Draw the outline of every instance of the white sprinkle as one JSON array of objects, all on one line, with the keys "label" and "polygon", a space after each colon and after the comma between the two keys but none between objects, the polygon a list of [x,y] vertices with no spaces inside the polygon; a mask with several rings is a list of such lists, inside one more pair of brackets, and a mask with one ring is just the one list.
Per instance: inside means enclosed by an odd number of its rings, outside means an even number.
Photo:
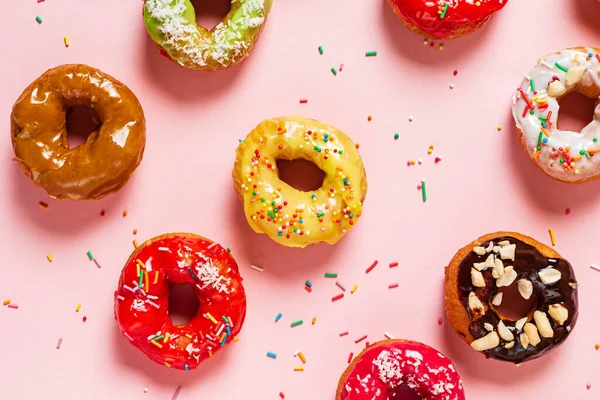
[{"label": "white sprinkle", "polygon": [[59,349],[61,348],[62,343],[63,339],[61,338],[59,338],[57,344],[56,348]]},{"label": "white sprinkle", "polygon": [[117,297],[118,300],[123,301],[125,298],[123,296],[119,295]]},{"label": "white sprinkle", "polygon": [[450,86],[450,89],[454,89],[455,85],[454,84],[450,84],[449,88]]},{"label": "white sprinkle", "polygon": [[135,293],[135,290],[132,288],[126,285],[123,285],[124,288],[129,291],[133,293]]},{"label": "white sprinkle", "polygon": [[591,264],[590,268],[596,270],[596,271],[600,271],[600,267],[596,266],[598,265],[592,264]]},{"label": "white sprinkle", "polygon": [[147,393],[148,392],[148,388],[146,387],[143,389],[144,393]]},{"label": "white sprinkle", "polygon": [[158,309],[160,308],[159,305],[158,305],[150,300],[148,299],[146,299],[146,303],[147,303]]},{"label": "white sprinkle", "polygon": [[395,337],[389,333],[387,332],[383,334],[385,335],[384,336],[388,339],[390,340],[395,339]]},{"label": "white sprinkle", "polygon": [[161,251],[171,252],[171,250],[169,248],[165,247],[159,247],[158,250]]},{"label": "white sprinkle", "polygon": [[218,243],[214,242],[210,244],[207,248],[209,250],[218,245]]},{"label": "white sprinkle", "polygon": [[264,269],[261,267],[257,266],[253,264],[251,264],[250,268],[259,272],[264,272]]},{"label": "white sprinkle", "polygon": [[554,66],[550,64],[546,61],[545,60],[541,60],[541,64],[549,69],[553,70],[554,68]]},{"label": "white sprinkle", "polygon": [[414,119],[414,118],[411,114],[411,116],[409,116],[408,120],[410,121],[408,122],[412,122]]},{"label": "white sprinkle", "polygon": [[181,390],[181,386],[179,386],[176,390],[172,398],[172,400],[176,400]]}]

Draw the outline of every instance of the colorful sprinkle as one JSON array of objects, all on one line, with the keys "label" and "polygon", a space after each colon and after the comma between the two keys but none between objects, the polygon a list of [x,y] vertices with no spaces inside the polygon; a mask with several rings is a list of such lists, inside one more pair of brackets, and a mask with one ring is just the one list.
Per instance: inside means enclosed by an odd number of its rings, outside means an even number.
[{"label": "colorful sprinkle", "polygon": [[70,43],[68,36],[64,36],[64,41],[65,47],[69,47]]},{"label": "colorful sprinkle", "polygon": [[427,201],[427,197],[426,184],[424,178],[421,182],[421,187],[423,203]]},{"label": "colorful sprinkle", "polygon": [[[561,63],[556,62],[555,65],[557,68],[564,72],[568,72],[568,68],[565,67],[560,64]],[[534,107],[529,107],[532,108]]]},{"label": "colorful sprinkle", "polygon": [[[366,272],[367,274],[373,270],[376,266],[378,263],[378,262],[376,259],[366,270]],[[354,288],[353,291],[351,292],[354,292]]]},{"label": "colorful sprinkle", "polygon": [[322,46],[320,46],[319,45],[318,50],[321,55],[324,53],[324,50]]},{"label": "colorful sprinkle", "polygon": [[440,18],[443,19],[446,17],[448,11],[449,5],[449,3],[445,3],[444,7],[440,15]]},{"label": "colorful sprinkle", "polygon": [[8,308],[17,309],[19,308],[18,304],[12,303],[11,303],[7,305]]},{"label": "colorful sprinkle", "polygon": [[340,283],[341,282],[336,281],[336,285],[343,291],[346,291],[345,287]]},{"label": "colorful sprinkle", "polygon": [[365,335],[355,340],[355,342],[356,344],[366,339],[367,337],[367,335]]},{"label": "colorful sprinkle", "polygon": [[11,300],[4,300],[3,303],[4,306],[6,306],[10,304],[11,302]]},{"label": "colorful sprinkle", "polygon": [[315,324],[317,320],[316,316],[315,318],[314,316],[312,320],[312,325],[316,325]]},{"label": "colorful sprinkle", "polygon": [[351,290],[352,295],[358,288],[358,286],[356,283]]},{"label": "colorful sprinkle", "polygon": [[554,232],[552,228],[550,228],[549,231],[550,236],[551,240],[551,242],[553,246],[556,245],[556,241]]},{"label": "colorful sprinkle", "polygon": [[60,349],[62,344],[63,339],[61,338],[59,338],[56,346],[56,349]]},{"label": "colorful sprinkle", "polygon": [[46,256],[49,262],[53,262],[53,258],[52,255],[48,254],[46,255],[48,256]]},{"label": "colorful sprinkle", "polygon": [[296,366],[295,368],[294,366],[294,371],[304,371],[304,367],[302,366]]},{"label": "colorful sprinkle", "polygon": [[277,358],[277,354],[272,352],[267,352],[267,356],[270,358],[276,359]]},{"label": "colorful sprinkle", "polygon": [[338,335],[341,337],[343,337],[348,335],[350,333],[346,331],[347,332],[343,332]]},{"label": "colorful sprinkle", "polygon": [[400,285],[398,283],[394,283],[389,285],[388,286],[389,289],[396,288]]},{"label": "colorful sprinkle", "polygon": [[311,287],[312,287],[312,283],[311,282],[307,280],[305,283],[306,286]]},{"label": "colorful sprinkle", "polygon": [[48,204],[41,201],[40,200],[39,205],[42,209],[48,209],[49,205]]},{"label": "colorful sprinkle", "polygon": [[295,321],[291,323],[291,327],[295,327],[303,324],[303,320],[297,320],[299,321]]},{"label": "colorful sprinkle", "polygon": [[87,255],[90,261],[93,261],[94,258],[91,252],[89,251],[88,250]]},{"label": "colorful sprinkle", "polygon": [[393,262],[389,264],[390,269],[391,268],[396,267],[400,264],[397,262]]},{"label": "colorful sprinkle", "polygon": [[336,273],[325,273],[325,277],[328,278],[337,278],[338,276],[338,274]]},{"label": "colorful sprinkle", "polygon": [[332,302],[334,302],[343,298],[344,296],[344,294],[342,293],[338,295],[337,295],[332,298]]},{"label": "colorful sprinkle", "polygon": [[275,321],[276,322],[278,322],[281,318],[282,317],[282,313],[280,313],[276,316]]},{"label": "colorful sprinkle", "polygon": [[36,20],[40,25],[42,22],[42,18],[38,16],[36,16]]},{"label": "colorful sprinkle", "polygon": [[260,272],[264,272],[264,271],[263,267],[257,266],[253,264],[249,266],[251,267],[250,268],[256,271]]},{"label": "colorful sprinkle", "polygon": [[377,56],[377,51],[369,51],[365,53],[366,58],[367,57],[370,57]]},{"label": "colorful sprinkle", "polygon": [[337,71],[336,68],[332,67],[331,69],[331,73],[332,72],[334,76],[337,75]]},{"label": "colorful sprinkle", "polygon": [[353,358],[353,354],[354,356],[353,352],[350,352],[350,353],[347,360],[348,364],[351,363],[351,362]]},{"label": "colorful sprinkle", "polygon": [[81,304],[77,304],[76,308],[76,312],[79,312],[81,309]]}]

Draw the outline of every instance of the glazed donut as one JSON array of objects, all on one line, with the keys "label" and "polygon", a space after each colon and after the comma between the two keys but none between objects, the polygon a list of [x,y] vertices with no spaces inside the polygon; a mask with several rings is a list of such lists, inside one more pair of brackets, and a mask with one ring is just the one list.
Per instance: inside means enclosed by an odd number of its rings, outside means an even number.
[{"label": "glazed donut", "polygon": [[[58,199],[66,198],[76,200],[101,198],[118,191],[125,185],[142,160],[145,144],[145,120],[143,110],[136,96],[124,85],[110,76],[89,66],[76,64],[59,66],[46,72],[27,87],[15,103],[11,115],[11,137],[16,161],[23,171],[35,184],[44,188],[51,197]],[[67,136],[66,117],[68,108],[77,105],[87,107],[99,125],[98,129],[91,133],[84,144],[70,149]]]},{"label": "glazed donut", "polygon": [[[238,335],[245,319],[246,309],[246,297],[236,262],[227,250],[211,240],[196,235],[184,233],[174,233],[153,238],[137,248],[130,257],[123,270],[114,297],[115,317],[122,333],[131,343],[153,361],[180,370],[196,369],[200,363],[222,349]],[[191,284],[200,304],[198,314],[185,326],[174,326],[169,317],[168,304],[172,284]]]},{"label": "glazed donut", "polygon": [[[287,117],[267,120],[258,125],[239,145],[233,171],[233,179],[236,192],[243,202],[247,221],[255,232],[264,233],[279,243],[291,247],[304,247],[308,245],[323,242],[334,244],[355,225],[361,214],[367,190],[367,181],[361,158],[354,143],[342,132],[324,123],[300,117]],[[279,179],[276,160],[291,160],[299,158],[310,160],[326,173],[323,184],[318,190],[302,193]]]},{"label": "glazed donut", "polygon": [[[594,156],[600,149],[600,104],[597,100],[600,96],[600,49],[588,47],[579,47],[564,50],[544,56],[533,69],[526,75],[513,100],[512,110],[521,144],[525,152],[538,168],[554,179],[568,183],[577,183],[600,178],[600,158]],[[597,101],[593,121],[580,132],[559,130],[558,119],[561,99],[574,91]]]},{"label": "glazed donut", "polygon": [[[576,324],[578,313],[577,284],[572,266],[551,248],[521,234],[510,232],[498,232],[483,236],[458,251],[446,269],[445,292],[445,308],[447,317],[453,328],[472,348],[494,359],[512,362],[517,364],[538,358],[550,352],[564,341]],[[533,297],[536,301],[535,308],[517,320],[506,318],[498,308],[502,304],[503,293],[499,288],[517,285],[520,295],[527,300]]]},{"label": "glazed donut", "polygon": [[185,68],[212,71],[223,69],[237,64],[247,57],[258,39],[262,31],[272,4],[272,0],[231,0],[231,9],[221,22],[210,31],[196,24],[195,10],[190,0],[145,0],[144,9],[144,20],[147,31],[163,54]]},{"label": "glazed donut", "polygon": [[410,388],[424,400],[464,400],[465,396],[461,379],[452,362],[437,350],[418,342],[403,340],[386,340],[374,344],[366,349],[352,361],[341,377],[337,389],[336,400],[382,400],[395,399],[398,394],[402,400],[402,395],[398,393],[403,386]]},{"label": "glazed donut", "polygon": [[438,0],[434,1],[424,0],[388,0],[388,2],[400,20],[412,31],[425,37],[441,40],[458,38],[472,33],[480,28],[491,19],[493,13],[497,12],[505,6],[508,0],[481,0],[477,1],[461,0]]}]

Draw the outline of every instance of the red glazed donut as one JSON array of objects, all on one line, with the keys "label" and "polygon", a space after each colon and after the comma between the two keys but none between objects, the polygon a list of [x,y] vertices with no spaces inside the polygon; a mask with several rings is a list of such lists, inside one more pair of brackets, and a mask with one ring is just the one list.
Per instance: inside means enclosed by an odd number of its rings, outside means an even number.
[{"label": "red glazed donut", "polygon": [[403,399],[401,392],[405,387],[411,388],[422,400],[466,400],[460,377],[451,361],[438,351],[428,346],[418,342],[403,340],[386,340],[374,344],[362,352],[348,367],[340,379],[335,400],[380,400]]},{"label": "red glazed donut", "polygon": [[491,18],[492,14],[504,7],[509,0],[480,0],[476,1],[460,0],[387,0],[395,13],[410,30],[423,36],[436,39],[452,39],[467,35],[480,28]]},{"label": "red glazed donut", "polygon": [[[236,262],[226,249],[206,238],[188,233],[176,233],[157,237],[144,243],[133,252],[123,269],[115,295],[115,317],[124,336],[136,347],[152,360],[170,367],[185,370],[195,369],[201,362],[210,357],[234,339],[241,329],[246,313],[246,297]],[[169,318],[168,305],[170,291],[172,284],[189,284],[193,286],[200,305],[197,315],[186,326],[174,326]]]}]

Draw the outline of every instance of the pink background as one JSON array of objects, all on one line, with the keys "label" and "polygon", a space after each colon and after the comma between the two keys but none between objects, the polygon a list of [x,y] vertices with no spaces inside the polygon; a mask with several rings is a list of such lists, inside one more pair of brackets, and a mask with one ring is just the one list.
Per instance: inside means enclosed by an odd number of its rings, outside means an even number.
[{"label": "pink background", "polygon": [[[450,356],[461,373],[469,399],[544,398],[598,398],[600,355],[593,347],[599,339],[600,275],[588,267],[597,262],[600,182],[571,186],[551,181],[527,160],[515,139],[509,100],[525,72],[545,53],[576,45],[600,46],[600,5],[594,0],[512,0],[486,28],[465,39],[445,43],[445,50],[423,46],[423,39],[406,30],[382,0],[276,0],[262,39],[249,60],[233,70],[213,74],[183,70],[160,56],[145,33],[141,15],[142,1],[93,0],[3,0],[0,9],[0,35],[3,39],[1,111],[5,122],[0,149],[0,250],[0,300],[11,299],[20,309],[0,308],[0,399],[169,399],[180,384],[180,399],[277,399],[281,390],[288,399],[331,399],[350,352],[358,353],[364,345],[353,341],[367,333],[370,342],[383,339],[383,332],[428,343]],[[148,129],[147,152],[140,168],[123,192],[99,202],[53,201],[26,179],[12,160],[8,121],[11,106],[23,89],[46,69],[65,63],[87,63],[115,76],[135,92],[144,106]],[[580,285],[580,320],[569,340],[549,357],[519,367],[485,359],[465,345],[439,317],[443,315],[443,268],[458,248],[486,232],[516,230],[549,244],[548,227],[556,230],[557,250],[574,265]],[[113,318],[112,295],[122,266],[131,252],[134,227],[139,241],[172,231],[196,232],[231,247],[245,279],[249,311],[239,342],[189,374],[153,364],[123,339]],[[359,143],[370,182],[364,213],[355,229],[336,246],[319,245],[302,250],[284,248],[250,230],[232,187],[231,172],[237,142],[264,118],[294,114],[320,119],[338,127]],[[358,283],[358,292],[332,304],[330,298],[340,292],[333,279],[323,279],[324,272],[337,272],[346,288]],[[305,372],[293,372],[295,349],[301,349],[308,359]],[[422,177],[427,179],[429,200],[424,204],[416,187]],[[89,249],[104,266],[99,270],[86,257]],[[423,158],[423,165],[406,167],[407,159]],[[335,78],[329,69],[342,63],[346,66]],[[315,284],[311,295],[303,289],[306,278]],[[263,275],[249,268],[251,262],[265,267]],[[380,263],[369,275],[364,271],[376,258]],[[304,318],[305,325],[291,329],[289,323]],[[265,357],[268,350],[280,355],[276,360]],[[47,211],[37,206],[40,199],[49,203]],[[378,50],[378,57],[365,58],[369,50]],[[392,260],[401,263],[395,270],[386,267]],[[70,37],[71,47],[62,45],[65,34]],[[64,339],[61,350],[54,348],[59,337]],[[434,165],[434,156],[443,156],[443,161]],[[400,288],[387,289],[395,281]]]}]

